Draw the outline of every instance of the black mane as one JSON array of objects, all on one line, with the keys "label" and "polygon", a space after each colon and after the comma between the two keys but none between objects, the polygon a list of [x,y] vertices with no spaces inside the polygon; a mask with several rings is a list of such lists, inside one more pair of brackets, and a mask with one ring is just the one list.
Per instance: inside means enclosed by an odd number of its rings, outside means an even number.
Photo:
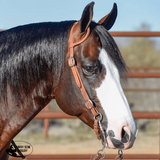
[{"label": "black mane", "polygon": [[[58,84],[61,74],[66,51],[67,47],[68,38],[70,29],[75,21],[65,21],[63,22],[54,22],[38,23],[32,24],[16,27],[0,33],[0,85],[1,83],[0,92],[0,101],[7,102],[7,91],[8,86],[14,96],[17,102],[23,102],[23,99],[29,95],[34,90],[36,86],[40,84],[45,87],[48,85],[52,88]],[[107,30],[103,26],[93,24],[94,28],[98,35],[99,35],[102,46],[106,51],[111,59],[114,63],[122,76],[126,71],[126,66],[119,50],[115,42]],[[53,84],[48,84],[49,81]],[[56,76],[56,79],[53,77]]]},{"label": "black mane", "polygon": [[95,30],[99,37],[103,48],[105,49],[110,58],[116,66],[120,74],[120,75],[124,76],[127,72],[128,69],[118,48],[117,45],[112,37],[108,31],[101,25],[97,25],[95,28]]},{"label": "black mane", "polygon": [[[0,101],[6,102],[7,98],[7,90],[8,84],[12,93],[18,101],[23,99],[22,94],[24,92],[26,97],[37,85],[42,82],[46,85],[47,77],[52,78],[56,74],[56,81],[54,81],[52,85],[56,86],[59,80],[61,73],[67,47],[67,43],[70,29],[74,22],[72,21],[66,21],[62,22],[54,22],[38,23],[32,24],[16,27],[0,33],[0,85],[1,83],[0,92]],[[49,73],[53,73],[49,75]]]}]

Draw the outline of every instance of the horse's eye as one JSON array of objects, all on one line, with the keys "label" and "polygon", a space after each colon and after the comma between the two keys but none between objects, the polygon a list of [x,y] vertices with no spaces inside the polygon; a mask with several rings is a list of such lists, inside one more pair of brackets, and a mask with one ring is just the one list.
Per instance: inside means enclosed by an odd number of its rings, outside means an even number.
[{"label": "horse's eye", "polygon": [[89,75],[94,74],[95,70],[96,69],[92,66],[86,66],[82,68],[84,69],[83,70],[85,74]]}]

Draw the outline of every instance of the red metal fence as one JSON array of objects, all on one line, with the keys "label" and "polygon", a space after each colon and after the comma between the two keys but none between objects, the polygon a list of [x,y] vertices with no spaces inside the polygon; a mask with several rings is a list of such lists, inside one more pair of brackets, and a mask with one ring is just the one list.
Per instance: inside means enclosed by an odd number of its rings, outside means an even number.
[{"label": "red metal fence", "polygon": [[[45,111],[39,113],[35,118],[40,119],[44,119],[45,123],[45,135],[47,138],[47,135],[49,123],[48,119],[52,119],[71,118],[77,118],[66,114],[61,111],[48,111],[48,107],[46,107]],[[43,159],[47,160],[52,159],[87,159],[89,160],[91,157],[91,155],[83,154],[75,154],[77,155],[72,154],[62,155],[64,154],[60,155],[31,155],[27,157],[28,160],[30,159],[34,160],[39,159]],[[121,37],[160,37],[160,32],[111,32],[112,36]],[[140,69],[145,71],[151,69],[149,68],[139,68],[133,67],[135,68],[131,68],[136,71],[134,72],[132,72],[127,75],[128,78],[160,78],[160,72],[137,72],[136,70]],[[128,154],[124,155],[124,159],[158,159],[160,160],[160,132],[159,134],[159,154]],[[133,115],[135,119],[160,119],[160,112],[133,112]],[[158,92],[160,91],[160,87],[159,89],[124,89],[127,91],[136,91],[140,92],[144,91],[153,92],[153,91]],[[116,155],[112,154],[107,154],[105,158],[106,159],[114,159]],[[152,70],[160,70],[160,68],[152,68]],[[12,157],[9,159],[13,160],[17,159]]]}]

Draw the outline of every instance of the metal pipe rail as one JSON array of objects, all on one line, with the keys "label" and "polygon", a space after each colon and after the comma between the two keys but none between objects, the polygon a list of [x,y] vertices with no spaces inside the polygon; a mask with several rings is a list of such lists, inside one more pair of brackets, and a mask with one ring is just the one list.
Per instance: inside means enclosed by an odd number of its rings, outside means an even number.
[{"label": "metal pipe rail", "polygon": [[[71,116],[61,111],[53,111],[49,110],[51,111],[44,111],[37,114],[34,118],[37,119],[64,119],[62,118],[69,119],[75,119],[78,117],[72,116]],[[160,112],[132,112],[134,118],[137,119],[160,119]]]},{"label": "metal pipe rail", "polygon": [[127,74],[126,77],[129,78],[160,78],[160,72],[131,72]]},{"label": "metal pipe rail", "polygon": [[160,67],[129,67],[130,71],[131,70],[141,71],[139,70],[147,71],[152,71],[152,70],[156,71],[160,71]]},{"label": "metal pipe rail", "polygon": [[110,32],[112,36],[117,37],[160,37],[160,32],[157,32],[143,31],[142,32],[140,31],[136,32]]}]

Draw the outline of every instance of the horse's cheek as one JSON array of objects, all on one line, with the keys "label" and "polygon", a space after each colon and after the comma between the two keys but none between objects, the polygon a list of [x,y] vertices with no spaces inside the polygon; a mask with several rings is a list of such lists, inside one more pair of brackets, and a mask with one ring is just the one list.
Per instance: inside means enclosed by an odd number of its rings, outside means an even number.
[{"label": "horse's cheek", "polygon": [[72,76],[70,72],[66,71],[63,71],[64,75],[62,75],[61,80],[54,94],[55,94],[55,99],[59,107],[66,113],[70,115],[76,115],[77,113],[76,108],[77,104],[76,106],[76,101],[77,99],[75,94],[73,94],[75,89],[74,88],[73,84],[72,83]]}]

